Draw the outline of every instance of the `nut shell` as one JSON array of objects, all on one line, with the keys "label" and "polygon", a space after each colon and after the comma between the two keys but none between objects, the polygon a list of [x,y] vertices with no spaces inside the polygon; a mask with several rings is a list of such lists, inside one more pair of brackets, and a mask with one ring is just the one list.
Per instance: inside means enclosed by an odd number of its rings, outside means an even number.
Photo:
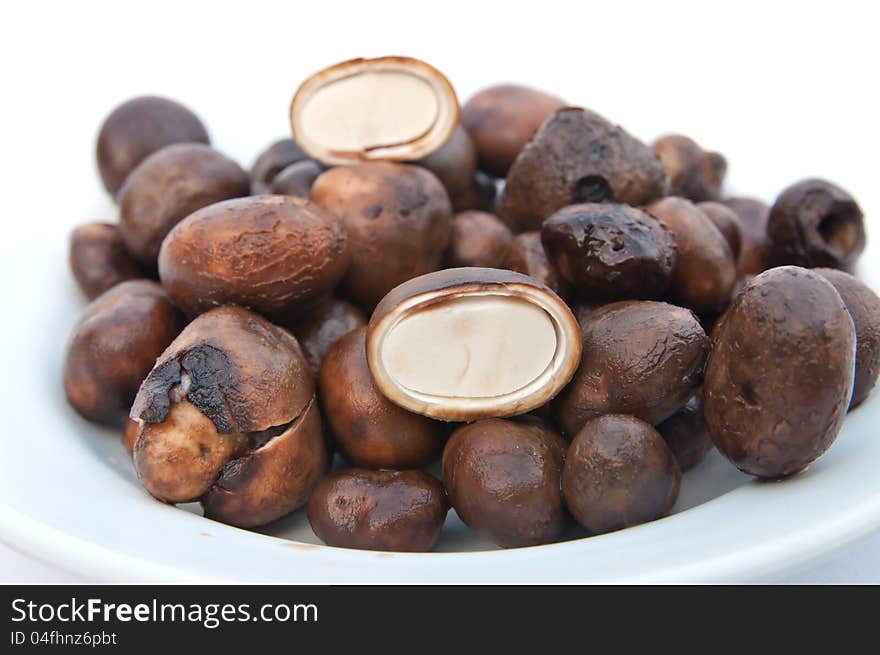
[{"label": "nut shell", "polygon": [[693,140],[683,135],[671,134],[662,137],[653,142],[652,147],[665,167],[669,180],[670,194],[688,199],[694,202],[718,200],[727,167],[726,159],[718,153],[706,151]]},{"label": "nut shell", "polygon": [[329,298],[321,302],[289,327],[299,342],[308,363],[314,375],[318,374],[324,358],[334,344],[349,332],[366,325],[368,319],[357,307],[346,301],[334,298]]},{"label": "nut shell", "polygon": [[714,447],[703,416],[702,397],[702,390],[699,390],[679,411],[656,427],[675,457],[682,471],[686,471],[697,465]]},{"label": "nut shell", "polygon": [[769,244],[767,232],[767,224],[769,217],[770,207],[762,201],[754,198],[744,197],[734,197],[723,200],[722,204],[733,210],[740,220],[741,234],[742,238],[741,249],[737,264],[737,272],[740,277],[758,274],[767,268],[767,252]]},{"label": "nut shell", "polygon": [[249,175],[251,183],[251,195],[263,195],[271,192],[271,186],[276,176],[284,169],[296,163],[307,159],[308,155],[290,138],[283,138],[272,143],[258,155],[251,167]]},{"label": "nut shell", "polygon": [[89,223],[78,226],[71,235],[69,258],[70,267],[81,290],[91,300],[123,281],[143,277],[141,268],[126,248],[118,227],[115,225],[103,223]]},{"label": "nut shell", "polygon": [[560,297],[567,298],[570,290],[566,283],[559,275],[555,268],[549,260],[545,249],[541,241],[541,231],[535,230],[516,235],[508,252],[503,268],[526,275],[551,289]]},{"label": "nut shell", "polygon": [[513,241],[513,236],[508,227],[493,214],[480,211],[466,211],[453,215],[452,220],[452,228],[450,248],[447,254],[447,262],[450,267],[471,267],[500,268],[505,261]]}]

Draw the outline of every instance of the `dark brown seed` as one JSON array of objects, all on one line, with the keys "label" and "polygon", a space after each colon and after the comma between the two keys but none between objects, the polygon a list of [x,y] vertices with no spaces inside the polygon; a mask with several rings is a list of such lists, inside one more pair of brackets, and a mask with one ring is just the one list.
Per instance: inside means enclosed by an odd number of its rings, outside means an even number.
[{"label": "dark brown seed", "polygon": [[81,290],[91,300],[121,282],[126,280],[140,277],[144,275],[136,261],[127,249],[117,226],[104,223],[89,223],[76,227],[71,236],[69,258],[70,267]]}]

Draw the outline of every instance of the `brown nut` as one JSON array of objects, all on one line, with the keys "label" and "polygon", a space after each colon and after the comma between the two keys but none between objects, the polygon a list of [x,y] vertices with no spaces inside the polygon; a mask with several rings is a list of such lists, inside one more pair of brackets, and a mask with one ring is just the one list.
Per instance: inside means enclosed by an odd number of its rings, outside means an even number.
[{"label": "brown nut", "polygon": [[463,522],[501,547],[515,547],[550,543],[559,539],[567,525],[567,517],[561,493],[561,476],[567,443],[557,434],[539,423],[498,419],[487,419],[464,426],[454,432],[444,450],[442,464],[443,480],[452,505]]},{"label": "brown nut", "polygon": [[514,238],[504,264],[503,268],[526,275],[549,288],[562,297],[567,297],[570,290],[567,285],[550,262],[541,240],[541,234],[539,230],[520,233]]},{"label": "brown nut", "polygon": [[646,209],[670,230],[675,240],[677,252],[670,288],[671,299],[678,304],[689,307],[700,313],[706,313],[719,310],[730,300],[736,280],[736,264],[727,241],[711,220],[691,202],[683,198],[669,196],[649,205]]},{"label": "brown nut", "polygon": [[270,188],[272,194],[288,195],[308,199],[314,182],[325,169],[319,164],[311,160],[304,160],[295,163],[281,170],[274,178]]},{"label": "brown nut", "polygon": [[633,416],[610,414],[592,419],[581,428],[568,449],[562,476],[562,488],[567,506],[578,523],[594,534],[606,533],[658,519],[668,514],[678,497],[681,475],[676,459],[658,432],[647,423]]},{"label": "brown nut", "polygon": [[249,175],[251,195],[261,195],[271,193],[271,186],[276,176],[287,167],[304,160],[308,159],[308,155],[290,138],[283,138],[272,143],[258,155],[251,167]]},{"label": "brown nut", "polygon": [[420,160],[415,163],[431,171],[440,181],[446,189],[451,200],[468,193],[473,185],[477,167],[477,157],[475,148],[468,133],[461,125],[457,125],[446,142],[442,147],[425,158]]},{"label": "brown nut", "polygon": [[853,320],[856,337],[855,374],[853,394],[849,408],[854,408],[866,399],[875,385],[880,374],[880,299],[875,292],[859,279],[847,273],[835,269],[819,268],[814,270],[832,284],[841,296]]},{"label": "brown nut", "polygon": [[822,267],[850,270],[864,249],[866,240],[862,211],[849,193],[832,183],[818,179],[807,179],[790,186],[781,193],[771,209],[767,225],[767,233],[769,241],[768,262],[771,266],[795,265],[809,268]]},{"label": "brown nut", "polygon": [[494,178],[477,171],[468,187],[463,191],[450,198],[453,210],[459,212],[470,210],[484,211],[494,213],[498,194],[498,180]]},{"label": "brown nut", "polygon": [[768,205],[762,201],[754,198],[744,197],[735,197],[724,199],[721,203],[733,210],[740,220],[741,233],[742,239],[741,249],[737,264],[737,272],[740,277],[758,274],[767,268],[766,258],[768,246],[767,225],[770,209]]},{"label": "brown nut", "polygon": [[314,532],[328,546],[360,549],[411,552],[429,551],[437,541],[448,511],[448,502],[443,488],[436,478],[420,470],[393,471],[383,470],[348,469],[328,475],[316,487],[308,502],[308,518]]},{"label": "brown nut", "polygon": [[705,419],[715,446],[742,471],[764,478],[776,478],[801,471],[830,447],[842,426],[853,389],[856,337],[852,320],[835,288],[823,276],[803,268],[787,266],[768,270],[752,279],[729,307],[713,331],[712,348],[705,374],[703,402]]},{"label": "brown nut", "polygon": [[581,363],[571,382],[558,398],[557,418],[564,434],[573,436],[589,419],[609,413],[630,414],[653,425],[660,423],[680,409],[694,393],[699,386],[708,349],[708,340],[698,320],[691,311],[665,303],[650,301],[622,301],[600,307],[587,317],[582,324],[583,340],[583,355]]},{"label": "brown nut", "polygon": [[701,388],[679,411],[661,423],[656,427],[675,457],[681,470],[686,471],[697,465],[714,447],[703,416],[702,397]]},{"label": "brown nut", "polygon": [[373,59],[355,59],[343,62],[317,72],[300,85],[291,103],[290,116],[292,131],[297,142],[310,157],[326,165],[341,165],[366,160],[419,160],[436,151],[447,141],[458,122],[458,102],[451,84],[438,70],[423,61],[406,57],[384,57]]},{"label": "brown nut", "polygon": [[157,257],[163,240],[175,225],[194,211],[219,201],[248,195],[249,185],[247,174],[232,160],[204,144],[175,144],[150,155],[130,174],[119,193],[120,215],[120,230],[127,247],[140,262],[151,269],[155,269]]},{"label": "brown nut", "polygon": [[147,280],[129,280],[116,285],[93,301],[85,310],[76,326],[68,344],[63,373],[64,387],[69,403],[86,419],[121,427],[139,387],[158,357],[183,328],[184,320],[157,283]]},{"label": "brown nut", "polygon": [[170,144],[193,142],[208,144],[210,140],[205,128],[197,116],[187,108],[169,99],[151,96],[133,98],[117,107],[105,120],[99,132],[96,149],[97,162],[104,186],[111,195],[115,195],[135,167],[149,155]]},{"label": "brown nut", "polygon": [[453,215],[450,247],[447,256],[447,264],[451,267],[473,267],[500,268],[505,261],[513,241],[513,236],[508,227],[493,214],[480,211],[466,211]]},{"label": "brown nut", "polygon": [[446,191],[434,175],[421,167],[387,162],[371,162],[328,170],[317,179],[312,188],[312,200],[340,219],[347,229],[351,248],[351,264],[344,282],[345,295],[356,303],[371,308],[395,286],[412,278],[439,269],[449,241],[451,209]]},{"label": "brown nut", "polygon": [[741,222],[737,214],[729,207],[719,202],[711,201],[700,202],[696,205],[712,222],[725,238],[732,252],[735,262],[738,262],[742,248],[742,233]]},{"label": "brown nut", "polygon": [[280,320],[301,312],[335,288],[347,269],[350,250],[344,227],[336,218],[320,207],[306,200],[287,196],[253,196],[214,204],[191,214],[171,231],[163,244],[159,259],[159,272],[162,283],[176,304],[191,317],[220,305],[234,304],[250,308]]},{"label": "brown nut", "polygon": [[317,376],[324,358],[334,344],[349,332],[366,325],[367,317],[357,307],[346,301],[335,298],[329,298],[322,301],[290,325],[290,330],[298,340],[312,372]]},{"label": "brown nut", "polygon": [[701,146],[686,136],[671,133],[656,140],[651,146],[665,167],[669,181],[671,195],[683,197],[695,202],[699,202],[719,199],[720,191],[727,168],[727,163],[724,157],[718,153],[703,150]]},{"label": "brown nut", "polygon": [[365,348],[365,327],[346,334],[332,347],[324,359],[318,379],[319,395],[334,441],[342,455],[354,465],[367,468],[409,469],[427,465],[439,456],[446,431],[442,423],[407,411],[388,400],[376,386],[367,364]]},{"label": "brown nut", "polygon": [[546,403],[569,381],[580,360],[580,334],[577,321],[563,301],[547,287],[526,276],[498,269],[456,268],[421,276],[397,287],[382,300],[371,317],[366,337],[367,361],[378,388],[391,401],[411,411],[444,420],[463,421],[525,413]]},{"label": "brown nut", "polygon": [[81,290],[91,300],[124,280],[144,277],[140,267],[126,248],[117,225],[102,223],[87,223],[77,227],[71,235],[69,255],[69,263],[74,276]]},{"label": "brown nut", "polygon": [[136,421],[128,417],[125,421],[122,438],[122,443],[129,455],[133,455],[134,447],[136,441],[141,431],[141,425]]},{"label": "brown nut", "polygon": [[671,233],[652,216],[637,208],[609,203],[590,203],[567,206],[557,211],[545,221],[541,229],[541,239],[545,250],[556,271],[575,291],[587,296],[611,300],[637,298],[651,299],[662,297],[670,283],[676,260],[676,245]]},{"label": "brown nut", "polygon": [[650,148],[594,112],[578,108],[564,108],[553,113],[542,125],[531,141],[523,148],[509,172],[500,202],[500,215],[515,232],[539,228],[544,220],[562,207],[573,204],[597,202],[615,202],[642,206],[666,194],[667,183],[663,166]]},{"label": "brown nut", "polygon": [[549,115],[566,104],[563,100],[540,91],[522,86],[506,84],[492,86],[479,91],[466,102],[461,111],[461,122],[470,134],[478,152],[480,169],[494,176],[504,177],[522,149]]}]

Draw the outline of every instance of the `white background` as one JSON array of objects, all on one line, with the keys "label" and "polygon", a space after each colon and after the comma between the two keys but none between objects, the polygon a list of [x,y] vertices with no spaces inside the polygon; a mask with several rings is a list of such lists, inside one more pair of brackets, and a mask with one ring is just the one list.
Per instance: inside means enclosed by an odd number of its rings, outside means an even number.
[{"label": "white background", "polygon": [[[729,188],[769,200],[788,183],[811,174],[828,177],[854,192],[869,219],[870,234],[880,235],[871,223],[880,206],[878,175],[878,23],[868,2],[733,3],[519,2],[254,2],[177,2],[27,2],[4,9],[0,29],[4,97],[0,106],[0,176],[4,191],[1,250],[39,248],[48,235],[67,230],[78,221],[115,219],[94,171],[94,138],[102,117],[115,105],[134,94],[157,93],[180,99],[204,117],[217,147],[248,165],[260,147],[287,132],[287,105],[298,83],[313,70],[350,57],[401,54],[423,58],[447,73],[463,100],[482,85],[508,80],[538,86],[600,112],[647,141],[666,131],[682,131],[729,157]],[[794,581],[880,581],[880,538],[874,537],[785,580]],[[0,547],[0,581],[68,581],[75,579],[41,567]],[[25,269],[19,278],[2,284],[28,284]]]}]

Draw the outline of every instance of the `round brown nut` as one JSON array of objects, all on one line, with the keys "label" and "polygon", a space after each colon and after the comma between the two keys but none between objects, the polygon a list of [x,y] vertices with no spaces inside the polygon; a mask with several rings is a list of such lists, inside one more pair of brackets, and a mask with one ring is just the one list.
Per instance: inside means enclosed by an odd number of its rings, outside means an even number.
[{"label": "round brown nut", "polygon": [[69,402],[81,415],[90,420],[121,427],[139,387],[159,356],[183,328],[184,320],[157,283],[147,280],[129,280],[116,285],[93,301],[86,309],[76,326],[68,344],[63,373],[64,388]]},{"label": "round brown nut", "polygon": [[583,355],[581,363],[571,382],[558,398],[557,418],[564,434],[573,436],[591,418],[611,413],[632,415],[656,426],[680,409],[699,387],[708,349],[708,340],[698,320],[691,311],[665,303],[650,301],[622,301],[600,307],[587,317],[582,324],[583,342]]},{"label": "round brown nut", "polygon": [[375,384],[367,364],[365,348],[365,327],[346,334],[332,347],[324,359],[318,379],[319,394],[330,431],[341,454],[354,465],[367,468],[409,469],[427,465],[439,456],[446,430],[443,424],[399,407],[386,398]]},{"label": "round brown nut", "polygon": [[705,151],[700,145],[686,136],[671,133],[658,139],[651,145],[665,167],[669,179],[671,195],[683,197],[695,202],[699,202],[718,199],[727,167],[727,163],[724,157],[716,152]]},{"label": "round brown nut", "polygon": [[461,112],[461,122],[470,134],[478,152],[480,169],[495,176],[504,177],[519,153],[550,113],[566,105],[563,100],[540,91],[522,86],[505,84],[492,86],[479,91],[466,102]]},{"label": "round brown nut", "polygon": [[697,203],[697,206],[712,222],[725,238],[731,250],[735,261],[738,262],[742,247],[742,233],[741,222],[736,212],[720,202],[708,201]]},{"label": "round brown nut", "polygon": [[444,450],[442,463],[443,479],[452,505],[463,522],[502,547],[529,546],[557,541],[567,526],[567,519],[560,488],[566,443],[558,434],[538,423],[497,419],[487,419],[464,426],[454,432]]},{"label": "round brown nut", "polygon": [[287,167],[309,158],[292,138],[283,138],[272,143],[258,155],[251,167],[249,175],[251,195],[261,195],[271,193],[271,186],[276,176]]},{"label": "round brown nut", "polygon": [[81,290],[91,300],[121,282],[130,279],[143,277],[140,267],[126,248],[117,225],[103,223],[89,223],[78,226],[73,232],[70,240],[69,261],[72,272]]},{"label": "round brown nut", "polygon": [[674,302],[691,308],[700,313],[706,313],[719,310],[730,300],[736,280],[736,264],[726,239],[707,216],[687,199],[670,196],[649,205],[646,209],[671,231],[677,248],[677,254],[671,280],[670,295]]},{"label": "round brown nut", "polygon": [[328,546],[373,550],[412,552],[429,551],[437,541],[448,511],[448,502],[443,488],[436,478],[420,470],[393,471],[383,470],[348,469],[328,475],[316,487],[308,502],[308,518],[314,532]]},{"label": "round brown nut", "polygon": [[541,234],[539,230],[520,233],[514,238],[503,266],[505,268],[528,276],[549,288],[562,297],[567,297],[570,291],[565,281],[561,279],[558,273],[549,260],[541,240]]},{"label": "round brown nut", "polygon": [[849,193],[832,183],[818,179],[807,179],[790,186],[781,193],[771,209],[767,225],[767,233],[769,241],[768,262],[773,266],[794,265],[810,268],[823,267],[850,270],[864,249],[866,240],[862,211]]},{"label": "round brown nut", "polygon": [[317,376],[324,358],[334,344],[350,332],[367,324],[367,318],[360,309],[348,302],[337,298],[326,298],[290,325],[290,330],[298,340],[312,372]]},{"label": "round brown nut", "polygon": [[457,125],[446,143],[439,149],[425,158],[415,163],[431,171],[441,182],[446,189],[450,199],[455,199],[468,193],[473,185],[477,167],[477,154],[470,137],[461,125]]},{"label": "round brown nut", "polygon": [[880,298],[864,282],[849,274],[835,269],[819,268],[814,270],[832,284],[841,296],[853,320],[856,337],[855,374],[853,394],[849,408],[854,408],[866,399],[875,385],[880,375]]},{"label": "round brown nut", "polygon": [[350,249],[344,226],[324,209],[306,200],[289,196],[255,196],[216,203],[191,214],[171,231],[162,246],[159,259],[159,272],[162,283],[175,303],[188,315],[194,316],[217,306],[229,304],[240,305],[281,320],[300,313],[336,287],[348,267]]},{"label": "round brown nut", "polygon": [[395,286],[416,276],[439,269],[450,238],[451,208],[445,189],[433,174],[420,167],[389,162],[371,162],[330,169],[320,176],[313,185],[311,199],[340,219],[347,229],[351,248],[351,264],[344,282],[345,296],[364,307],[372,307]]},{"label": "round brown nut", "polygon": [[689,470],[698,464],[714,447],[703,416],[702,397],[702,390],[699,390],[678,412],[658,425],[656,429],[664,439],[675,457],[682,471]]},{"label": "round brown nut", "polygon": [[120,189],[128,176],[140,162],[153,153],[170,144],[193,142],[208,144],[210,140],[205,128],[197,116],[187,108],[169,99],[151,96],[133,98],[119,106],[105,119],[98,136],[96,151],[98,166],[105,187],[113,196]]},{"label": "round brown nut", "polygon": [[742,471],[765,479],[798,473],[827,450],[834,441],[842,425],[852,394],[856,339],[853,323],[836,289],[818,273],[790,266],[771,269],[753,278],[732,303],[713,330],[712,348],[706,370],[703,399],[705,419],[716,447]]},{"label": "round brown nut", "polygon": [[562,300],[548,288],[528,277],[509,271],[473,267],[444,270],[418,277],[395,288],[377,306],[369,322],[366,341],[367,360],[377,386],[389,400],[411,411],[444,420],[461,421],[526,413],[548,402],[569,381],[580,360],[580,332],[576,319]]},{"label": "round brown nut", "polygon": [[562,488],[567,506],[578,523],[594,534],[606,533],[658,519],[668,514],[678,497],[681,474],[675,458],[661,436],[647,423],[633,416],[610,414],[592,419],[581,428],[568,449],[562,476]]},{"label": "round brown nut", "polygon": [[493,214],[480,211],[466,211],[453,215],[452,220],[452,228],[450,248],[447,254],[447,263],[452,267],[473,267],[500,268],[506,259],[513,241],[513,236],[508,227]]},{"label": "round brown nut", "polygon": [[162,242],[174,226],[190,214],[201,208],[223,200],[247,195],[249,187],[247,174],[233,161],[204,144],[175,144],[150,155],[129,176],[119,193],[121,234],[128,248],[142,264],[154,269]]},{"label": "round brown nut", "polygon": [[274,177],[270,190],[272,194],[288,195],[308,199],[314,182],[325,169],[319,164],[311,160],[304,160],[295,163],[283,169]]},{"label": "round brown nut", "polygon": [[669,286],[676,259],[676,245],[671,233],[652,216],[637,208],[609,203],[589,203],[568,206],[557,211],[545,221],[541,229],[541,240],[548,257],[559,274],[574,290],[587,296],[605,299],[660,298]]},{"label": "round brown nut", "polygon": [[500,215],[515,232],[539,228],[545,219],[564,206],[582,203],[615,202],[633,205],[647,204],[665,195],[667,183],[663,165],[650,148],[604,118],[586,109],[564,108],[553,113],[542,125],[534,137],[521,151],[509,172],[500,202]]},{"label": "round brown nut", "polygon": [[767,226],[770,210],[769,206],[761,200],[747,197],[734,197],[723,200],[722,204],[734,211],[740,220],[741,233],[742,239],[740,253],[737,264],[737,272],[740,277],[758,274],[767,268],[766,262],[768,245]]}]

